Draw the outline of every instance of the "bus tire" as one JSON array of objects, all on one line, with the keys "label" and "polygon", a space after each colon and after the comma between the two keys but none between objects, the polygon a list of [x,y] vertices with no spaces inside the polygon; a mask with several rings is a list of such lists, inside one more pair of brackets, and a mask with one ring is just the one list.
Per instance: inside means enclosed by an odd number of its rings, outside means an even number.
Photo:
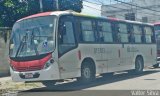
[{"label": "bus tire", "polygon": [[88,83],[94,80],[95,78],[95,68],[93,64],[88,64],[92,62],[85,62],[82,64],[81,71],[81,77],[77,78],[77,80],[83,83]]},{"label": "bus tire", "polygon": [[51,87],[55,86],[56,81],[42,81],[42,84],[47,87]]},{"label": "bus tire", "polygon": [[144,68],[144,62],[142,57],[138,56],[135,61],[135,72],[138,73],[142,73]]}]

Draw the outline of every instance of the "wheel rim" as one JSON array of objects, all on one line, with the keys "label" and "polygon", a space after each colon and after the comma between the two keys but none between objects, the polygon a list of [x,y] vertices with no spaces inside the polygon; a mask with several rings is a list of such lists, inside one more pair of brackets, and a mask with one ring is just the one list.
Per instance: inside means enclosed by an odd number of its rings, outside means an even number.
[{"label": "wheel rim", "polygon": [[85,78],[88,79],[91,77],[91,72],[89,68],[84,68],[84,72],[83,73]]},{"label": "wheel rim", "polygon": [[142,63],[140,59],[138,59],[137,62],[137,69],[136,67],[137,71],[141,71],[142,67]]}]

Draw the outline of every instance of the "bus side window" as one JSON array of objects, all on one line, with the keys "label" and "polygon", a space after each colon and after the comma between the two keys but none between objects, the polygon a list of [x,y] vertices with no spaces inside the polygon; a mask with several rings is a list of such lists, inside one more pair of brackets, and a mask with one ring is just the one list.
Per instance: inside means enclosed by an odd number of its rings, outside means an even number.
[{"label": "bus side window", "polygon": [[95,33],[93,25],[93,21],[88,19],[83,19],[85,20],[81,20],[81,30],[82,42],[95,42],[96,40]]},{"label": "bus side window", "polygon": [[107,42],[112,43],[113,42],[113,38],[112,34],[113,36],[112,32],[111,23],[109,22],[103,22],[99,21],[98,24],[98,30],[100,37],[100,41],[102,42],[109,43]]},{"label": "bus side window", "polygon": [[143,34],[142,29],[140,25],[133,25],[133,32],[135,39],[135,43],[142,43],[143,39],[142,32]]},{"label": "bus side window", "polygon": [[123,43],[128,43],[129,42],[128,37],[128,33],[127,24],[125,23],[119,23],[118,26],[118,41],[120,38],[120,42]]},{"label": "bus side window", "polygon": [[152,38],[153,32],[151,27],[145,26],[147,27],[144,27],[145,36],[146,42],[147,43],[152,43]]}]

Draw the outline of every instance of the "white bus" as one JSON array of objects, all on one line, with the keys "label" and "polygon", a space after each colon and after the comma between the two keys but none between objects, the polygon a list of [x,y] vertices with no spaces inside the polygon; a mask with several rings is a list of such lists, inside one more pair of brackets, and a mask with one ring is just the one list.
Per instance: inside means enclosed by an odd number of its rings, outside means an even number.
[{"label": "white bus", "polygon": [[154,29],[152,24],[147,24],[139,22],[129,21],[112,18],[97,17],[84,15],[75,12],[67,11],[58,11],[54,12],[47,12],[34,15],[19,20],[14,24],[11,36],[10,43],[9,53],[10,59],[10,70],[13,81],[20,82],[29,81],[40,81],[46,84],[50,84],[49,82],[71,78],[76,78],[85,82],[89,82],[95,78],[96,74],[100,74],[121,71],[134,69],[134,72],[142,72],[144,68],[148,66],[152,66],[152,64],[156,64],[156,46]]}]

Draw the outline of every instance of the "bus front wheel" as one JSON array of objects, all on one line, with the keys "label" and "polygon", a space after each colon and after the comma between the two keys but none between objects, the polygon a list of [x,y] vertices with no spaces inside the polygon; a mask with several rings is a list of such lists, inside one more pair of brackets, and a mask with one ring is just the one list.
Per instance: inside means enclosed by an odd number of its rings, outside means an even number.
[{"label": "bus front wheel", "polygon": [[84,83],[88,83],[94,80],[95,78],[95,69],[93,64],[89,64],[89,62],[85,62],[82,64],[81,71],[81,77],[77,78],[77,80]]}]

